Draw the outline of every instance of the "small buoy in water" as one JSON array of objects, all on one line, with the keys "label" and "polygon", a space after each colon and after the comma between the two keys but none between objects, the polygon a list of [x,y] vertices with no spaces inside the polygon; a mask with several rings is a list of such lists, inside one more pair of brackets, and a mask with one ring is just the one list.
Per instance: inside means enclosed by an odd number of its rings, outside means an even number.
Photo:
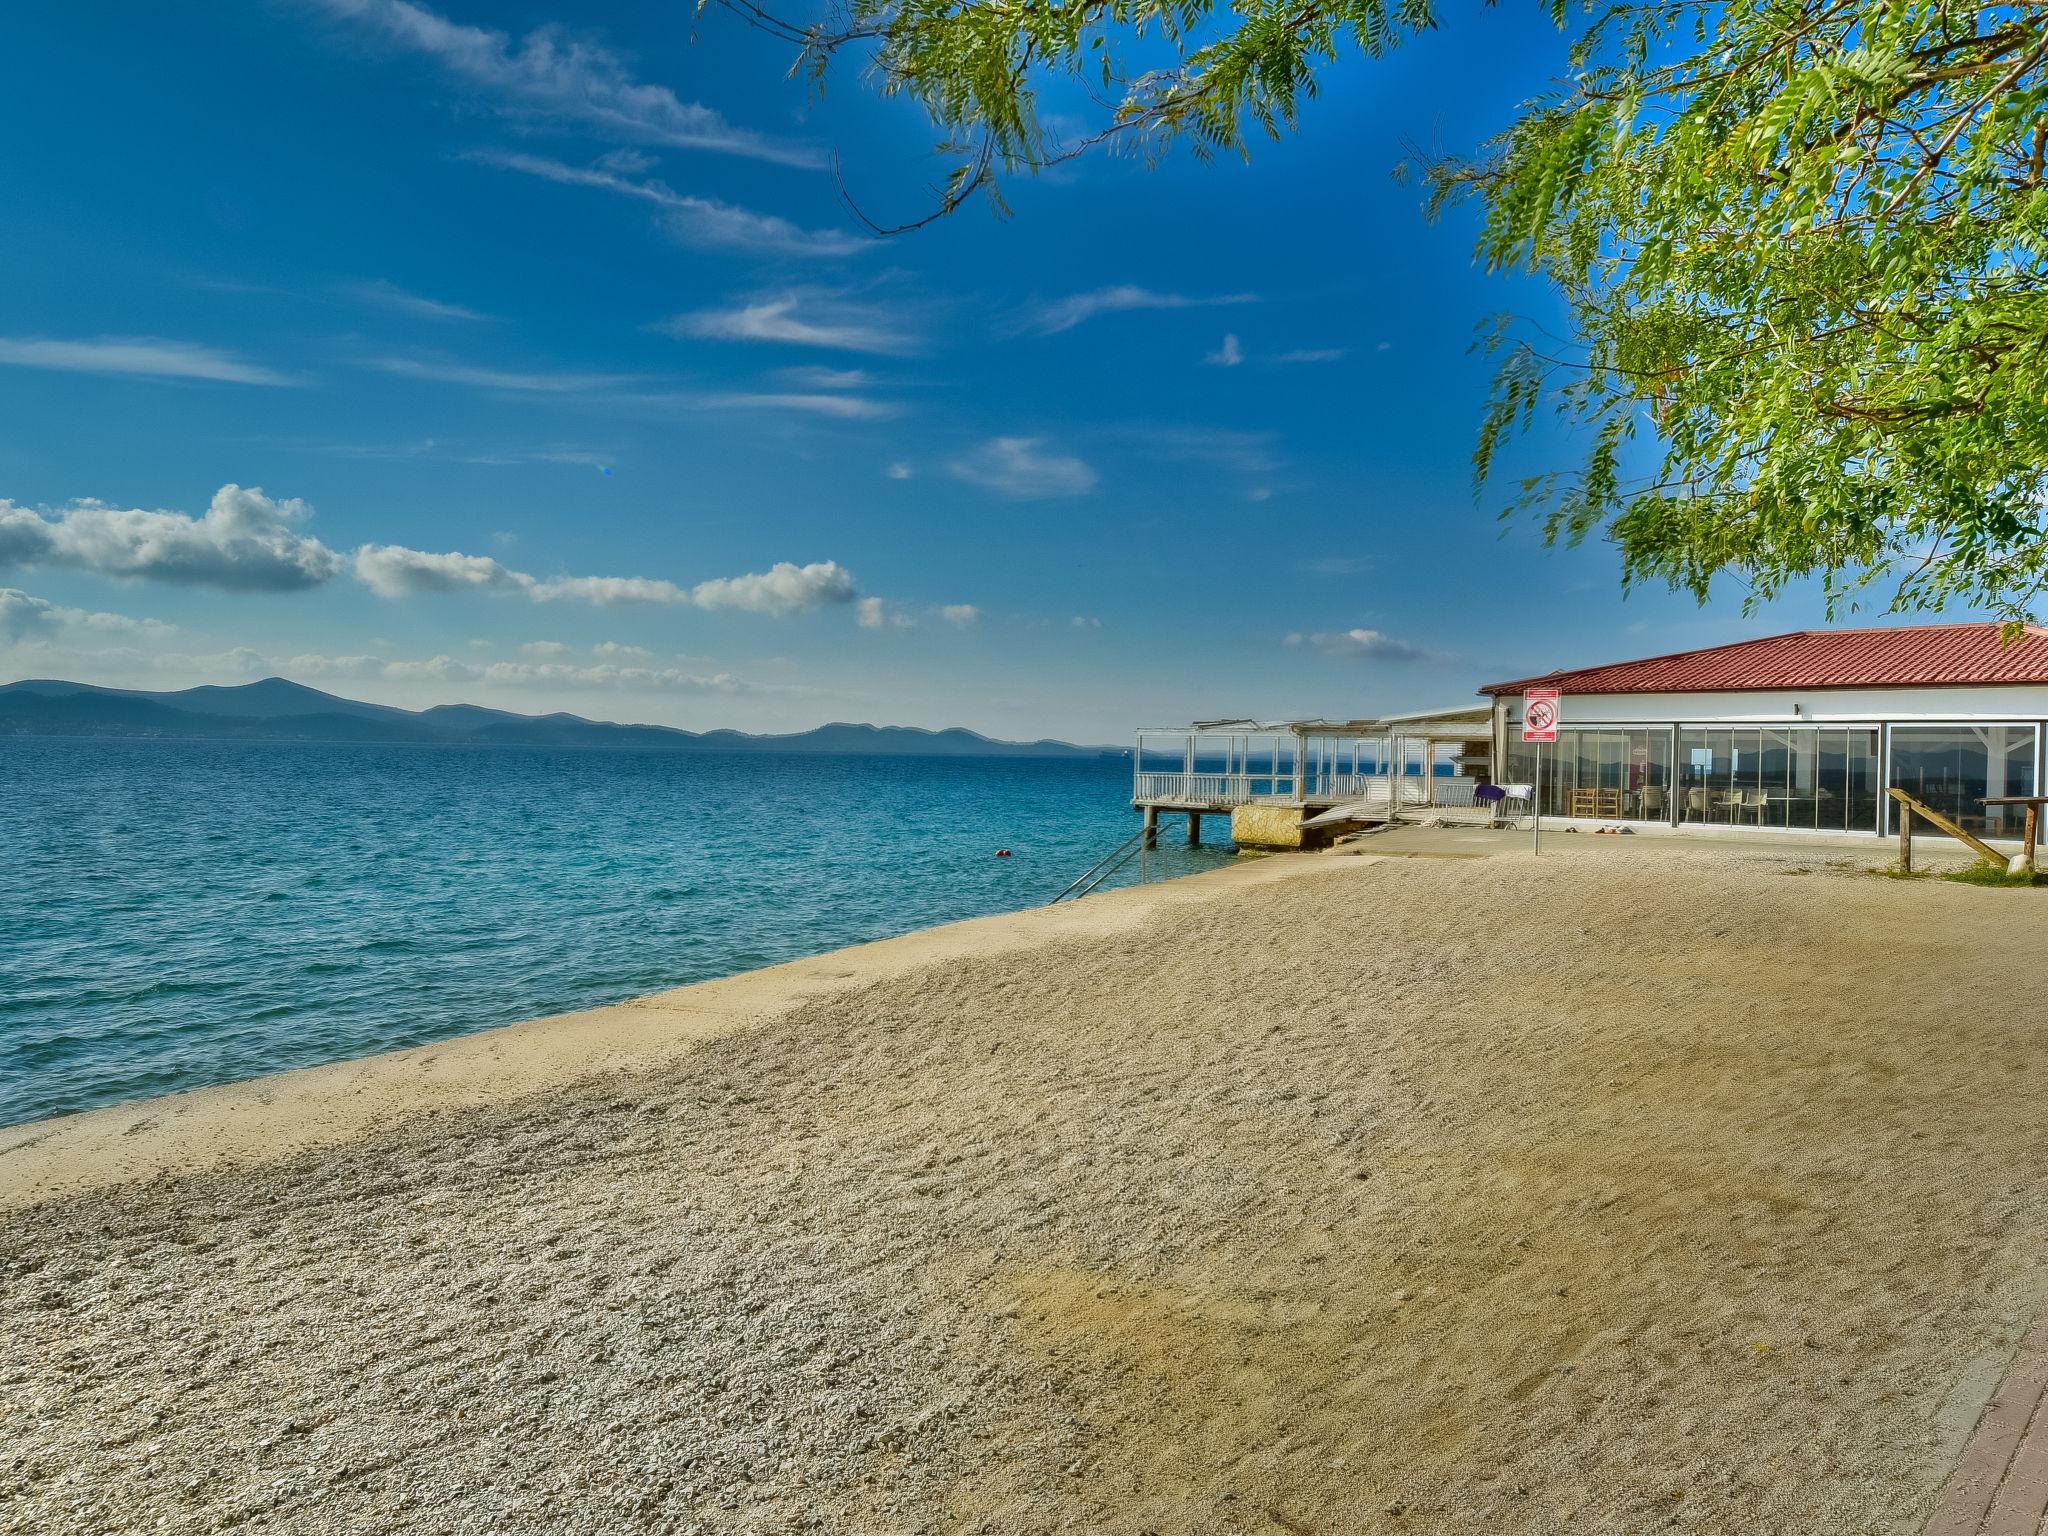
[{"label": "small buoy in water", "polygon": [[1011,850],[1007,848],[1000,848],[995,851],[995,856],[999,858],[1007,858],[1012,856]]}]

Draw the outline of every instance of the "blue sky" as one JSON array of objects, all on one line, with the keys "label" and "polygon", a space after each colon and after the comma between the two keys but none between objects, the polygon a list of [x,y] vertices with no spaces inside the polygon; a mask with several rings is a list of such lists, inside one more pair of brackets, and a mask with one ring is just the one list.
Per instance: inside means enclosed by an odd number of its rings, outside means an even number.
[{"label": "blue sky", "polygon": [[[1503,309],[1554,319],[1542,289],[1478,272],[1464,221],[1430,225],[1393,171],[1408,144],[1468,148],[1562,67],[1563,43],[1529,8],[1455,9],[1441,34],[1331,70],[1298,138],[1256,145],[1252,163],[1094,158],[1011,188],[1014,219],[970,208],[917,234],[875,240],[846,211],[829,163],[879,219],[917,217],[942,167],[921,114],[840,75],[821,102],[785,76],[789,52],[714,7],[383,0],[227,0],[195,10],[117,1],[15,8],[0,26],[0,98],[10,102],[0,184],[0,673],[166,688],[279,673],[347,694],[415,706],[458,699],[611,718],[776,731],[849,718],[1116,741],[1137,724],[1232,713],[1353,715],[1461,701],[1483,680],[1820,622],[1811,593],[1752,617],[1653,591],[1623,599],[1612,550],[1550,553],[1471,494],[1469,456],[1488,371],[1468,350],[1476,323]],[[1570,451],[1541,436],[1516,451],[1533,468]]]}]

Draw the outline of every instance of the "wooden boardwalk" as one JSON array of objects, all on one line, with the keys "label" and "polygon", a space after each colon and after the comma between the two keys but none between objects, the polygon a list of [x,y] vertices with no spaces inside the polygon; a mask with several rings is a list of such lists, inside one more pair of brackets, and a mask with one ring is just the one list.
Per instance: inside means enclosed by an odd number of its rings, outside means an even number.
[{"label": "wooden boardwalk", "polygon": [[1967,1449],[1925,1529],[1925,1536],[2044,1536],[2048,1531],[2048,1317],[2042,1318],[2022,1344],[2008,1374],[1979,1419]]}]

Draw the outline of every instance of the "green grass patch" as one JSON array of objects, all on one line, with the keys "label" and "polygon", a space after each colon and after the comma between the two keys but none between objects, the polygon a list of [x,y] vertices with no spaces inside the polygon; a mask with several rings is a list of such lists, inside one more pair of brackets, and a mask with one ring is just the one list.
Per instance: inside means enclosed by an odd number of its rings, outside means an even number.
[{"label": "green grass patch", "polygon": [[1987,887],[2037,887],[2048,885],[2048,873],[2034,871],[2010,874],[2005,866],[1980,860],[1966,870],[1943,872],[1942,878],[1954,882]]}]

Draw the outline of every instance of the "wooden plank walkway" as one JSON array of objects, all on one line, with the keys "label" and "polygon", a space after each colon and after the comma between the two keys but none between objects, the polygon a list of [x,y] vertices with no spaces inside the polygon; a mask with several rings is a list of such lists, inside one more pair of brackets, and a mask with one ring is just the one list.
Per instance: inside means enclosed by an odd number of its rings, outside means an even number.
[{"label": "wooden plank walkway", "polygon": [[1925,1536],[2048,1536],[2048,1316],[2042,1318],[2023,1342],[2006,1377],[1981,1416],[1965,1452],[1925,1530]]}]

